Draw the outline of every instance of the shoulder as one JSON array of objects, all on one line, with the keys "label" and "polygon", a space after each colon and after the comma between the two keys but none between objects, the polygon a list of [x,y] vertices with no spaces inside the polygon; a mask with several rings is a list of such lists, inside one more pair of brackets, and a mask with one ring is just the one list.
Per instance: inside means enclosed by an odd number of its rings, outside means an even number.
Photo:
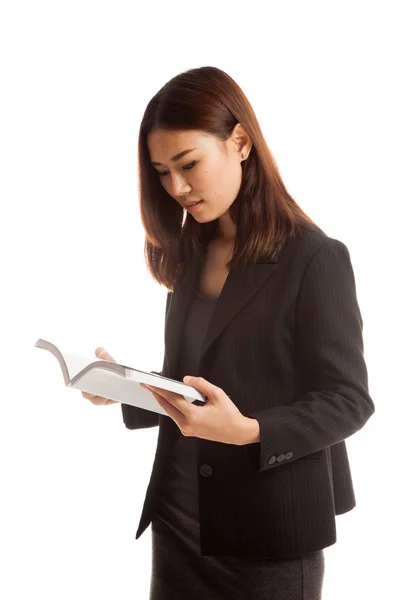
[{"label": "shoulder", "polygon": [[294,287],[300,287],[302,281],[310,282],[319,279],[320,283],[334,281],[341,277],[353,276],[349,250],[344,242],[328,235],[320,228],[303,228],[298,227],[295,235],[288,238],[277,259],[279,270],[284,278],[292,280]]},{"label": "shoulder", "polygon": [[344,256],[348,259],[349,255],[348,248],[344,242],[336,238],[330,236],[324,231],[318,227],[311,229],[303,227],[298,227],[294,236],[288,239],[288,253],[292,258],[297,256],[299,261],[305,266],[316,257]]}]

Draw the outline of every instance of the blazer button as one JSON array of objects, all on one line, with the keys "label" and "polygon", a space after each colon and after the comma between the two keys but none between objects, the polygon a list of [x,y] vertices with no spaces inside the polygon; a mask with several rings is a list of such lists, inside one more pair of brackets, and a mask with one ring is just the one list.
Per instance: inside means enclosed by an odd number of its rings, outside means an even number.
[{"label": "blazer button", "polygon": [[210,477],[212,474],[212,468],[211,466],[207,464],[204,464],[200,466],[200,474],[204,477]]},{"label": "blazer button", "polygon": [[268,464],[272,465],[273,464],[274,464],[277,459],[278,458],[274,455],[270,457],[268,461]]},{"label": "blazer button", "polygon": [[277,458],[277,462],[283,462],[281,461],[285,460],[286,456],[285,454],[279,454]]},{"label": "blazer button", "polygon": [[286,453],[285,458],[288,460],[293,457],[293,452],[290,452],[290,451]]}]

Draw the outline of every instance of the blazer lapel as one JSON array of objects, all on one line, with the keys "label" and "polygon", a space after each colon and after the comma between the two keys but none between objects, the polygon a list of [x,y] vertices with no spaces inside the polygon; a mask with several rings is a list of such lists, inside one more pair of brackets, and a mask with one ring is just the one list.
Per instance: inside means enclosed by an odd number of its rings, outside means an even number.
[{"label": "blazer lapel", "polygon": [[[245,306],[272,274],[278,266],[278,258],[274,259],[268,258],[246,266],[232,269],[229,273],[219,298],[211,321],[204,340],[199,361],[199,365],[208,350],[224,329],[240,310]],[[201,263],[199,262],[190,269],[179,287],[172,295],[165,325],[165,346],[166,362],[168,366],[168,377],[175,378],[178,365],[179,352],[185,323],[197,285],[201,270]]]},{"label": "blazer lapel", "polygon": [[277,268],[277,261],[270,260],[269,262],[259,262],[231,270],[226,280],[204,340],[199,360],[199,365],[206,353],[214,342],[222,332],[225,327],[233,320],[235,316],[251,299]]}]

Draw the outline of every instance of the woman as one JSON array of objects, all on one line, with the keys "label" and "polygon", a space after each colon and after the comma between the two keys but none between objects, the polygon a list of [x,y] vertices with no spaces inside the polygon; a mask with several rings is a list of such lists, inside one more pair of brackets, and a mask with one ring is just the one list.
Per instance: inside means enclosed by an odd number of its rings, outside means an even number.
[{"label": "woman", "polygon": [[[209,397],[204,407],[189,403],[180,395],[149,387],[169,417],[122,404],[123,423],[131,430],[159,425],[159,437],[153,469],[136,538],[152,523],[153,564],[150,600],[179,598],[267,600],[321,599],[324,571],[324,548],[336,542],[335,516],[356,506],[344,439],[361,429],[375,410],[368,392],[367,371],[363,356],[362,322],[349,253],[344,243],[326,235],[299,207],[286,189],[251,106],[240,87],[226,73],[212,66],[181,72],[160,89],[148,104],[141,125],[139,139],[140,209],[146,233],[145,253],[152,276],[168,289],[165,328],[165,353],[162,375],[188,383]],[[98,357],[113,359],[100,348],[96,352]],[[87,395],[96,404],[109,401]]]}]

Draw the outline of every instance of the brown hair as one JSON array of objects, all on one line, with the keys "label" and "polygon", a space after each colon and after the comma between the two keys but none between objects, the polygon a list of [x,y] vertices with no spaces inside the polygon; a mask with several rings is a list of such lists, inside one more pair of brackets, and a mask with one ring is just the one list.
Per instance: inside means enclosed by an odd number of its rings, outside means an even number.
[{"label": "brown hair", "polygon": [[239,192],[230,209],[230,215],[236,225],[235,243],[231,260],[227,264],[228,269],[254,262],[265,256],[274,257],[284,244],[288,236],[294,236],[298,226],[313,228],[318,226],[302,210],[286,189],[273,156],[266,143],[256,116],[245,94],[234,80],[223,71],[215,67],[207,66],[189,70],[177,75],[165,84],[148,103],[141,123],[138,142],[139,164],[138,180],[141,218],[146,232],[145,255],[147,265],[153,278],[172,292],[195,260],[202,260],[208,242],[214,235],[217,225],[217,219],[207,223],[198,223],[189,213],[184,220],[184,208],[165,191],[151,162],[146,136],[154,129],[159,128],[170,130],[200,130],[214,135],[222,141],[227,140],[237,123],[241,123],[251,139],[252,147],[247,160],[242,163],[242,180]]}]

